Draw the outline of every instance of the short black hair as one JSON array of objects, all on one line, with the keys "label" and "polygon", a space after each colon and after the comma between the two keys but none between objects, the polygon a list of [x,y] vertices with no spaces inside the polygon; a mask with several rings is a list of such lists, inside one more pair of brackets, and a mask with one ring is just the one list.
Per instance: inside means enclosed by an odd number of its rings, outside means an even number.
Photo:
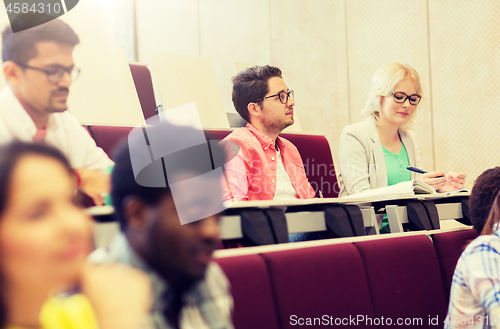
[{"label": "short black hair", "polygon": [[167,187],[150,187],[139,185],[136,181],[133,169],[128,141],[124,141],[117,149],[114,155],[113,159],[115,162],[111,177],[111,200],[114,207],[114,217],[120,224],[121,231],[125,231],[127,227],[127,219],[124,214],[123,201],[129,196],[136,196],[143,202],[149,205],[155,205],[159,204],[163,197],[171,194],[170,188],[167,183]]},{"label": "short black hair", "polygon": [[282,73],[279,68],[267,65],[265,66],[256,66],[248,68],[240,72],[232,78],[233,87],[232,96],[232,100],[236,110],[245,121],[250,122],[250,116],[248,110],[248,104],[263,98],[269,91],[268,84],[268,80],[273,77],[277,77],[282,78]]},{"label": "short black hair", "polygon": [[485,170],[480,176],[478,176],[472,189],[469,199],[469,212],[474,229],[480,234],[482,231],[488,217],[496,196],[500,190],[500,166],[499,166]]},{"label": "short black hair", "polygon": [[[61,20],[45,14],[29,12],[30,13],[20,14],[12,21],[11,25],[6,26],[2,33],[2,62],[11,61],[22,64],[26,64],[31,59],[37,56],[36,47],[37,42],[52,41],[57,43],[74,47],[80,42],[79,38],[72,28],[67,24]],[[25,29],[29,26],[32,26],[34,22],[43,22],[47,22],[31,28]],[[14,33],[13,30],[20,31]]]},{"label": "short black hair", "polygon": [[[129,134],[128,139],[121,144],[113,156],[115,163],[111,179],[111,199],[115,209],[115,219],[119,221],[122,232],[127,229],[128,220],[124,213],[124,200],[131,195],[138,198],[144,203],[151,206],[156,206],[166,197],[172,193],[169,185],[210,172],[224,162],[226,154],[219,145],[207,143],[203,132],[191,127],[174,125],[167,122],[163,122],[148,127],[142,130],[137,128]],[[133,169],[137,167],[137,162],[148,163],[136,176]],[[157,160],[150,162],[150,154],[163,152]],[[159,187],[144,186],[140,184],[163,186]],[[132,157],[136,166],[132,162]]]}]

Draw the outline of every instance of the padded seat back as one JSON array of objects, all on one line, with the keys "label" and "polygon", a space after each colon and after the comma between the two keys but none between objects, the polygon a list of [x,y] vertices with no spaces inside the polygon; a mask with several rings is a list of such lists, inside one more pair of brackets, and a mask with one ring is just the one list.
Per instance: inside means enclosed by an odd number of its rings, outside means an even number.
[{"label": "padded seat back", "polygon": [[[329,144],[327,140],[324,136],[293,134],[281,134],[281,136],[287,139],[296,146],[302,158],[308,179],[318,196],[318,190],[321,190],[324,197],[338,197],[339,190],[332,156]],[[204,130],[207,140],[221,140],[231,133],[231,131]]]},{"label": "padded seat back", "polygon": [[97,146],[101,147],[110,158],[113,156],[113,152],[116,148],[122,141],[127,140],[128,135],[133,128],[134,127],[108,126],[88,126],[88,130],[95,141]]},{"label": "padded seat back", "polygon": [[478,235],[476,231],[472,229],[468,230],[439,233],[433,235],[433,241],[441,272],[441,275],[447,301],[449,301],[450,291],[453,276],[456,265],[461,254],[469,242],[476,238]]},{"label": "padded seat back", "polygon": [[143,114],[145,119],[148,119],[156,115],[155,111],[156,107],[156,103],[154,93],[150,71],[146,66],[142,65],[129,64],[131,72],[141,106]]},{"label": "padded seat back", "polygon": [[231,288],[234,301],[234,315],[233,317],[235,328],[242,329],[279,329],[274,299],[271,292],[271,286],[268,271],[264,261],[258,254],[215,259],[226,274],[231,284]]},{"label": "padded seat back", "polygon": [[207,141],[212,140],[218,141],[222,140],[233,131],[227,130],[204,130],[205,136],[207,140]]},{"label": "padded seat back", "polygon": [[[324,136],[320,136],[293,134],[282,134],[281,136],[291,141],[298,149],[301,155],[308,179],[318,196],[318,191],[321,190],[324,197],[338,197],[339,189],[335,172],[331,151],[327,140]],[[131,72],[145,119],[155,116],[155,112],[156,104],[150,71],[146,66],[130,64]],[[221,140],[228,135],[231,131],[206,131],[207,140]]]},{"label": "padded seat back", "polygon": [[408,327],[417,328],[433,328],[437,327],[429,324],[429,319],[438,316],[439,325],[442,325],[447,309],[447,304],[441,279],[438,261],[432,243],[426,235],[420,235],[361,242],[354,243],[362,257],[365,267],[376,317],[390,318],[394,322],[390,325],[380,325],[379,328],[390,328],[395,326],[398,318],[407,319],[422,319],[421,323],[412,322]]},{"label": "padded seat back", "polygon": [[293,134],[282,134],[279,135],[287,139],[295,145],[299,151],[304,164],[306,174],[312,186],[318,195],[318,191],[321,190],[324,197],[334,198],[338,197],[339,189],[335,172],[334,164],[329,144],[327,140],[324,136]]},{"label": "padded seat back", "polygon": [[[374,313],[364,267],[359,252],[353,244],[344,244],[321,246],[266,253],[262,254],[268,266],[275,297],[278,308],[278,314],[281,328],[293,328],[307,324],[298,318],[319,318],[311,327],[318,328],[327,321],[329,326],[339,325],[339,322],[335,323],[335,319],[354,318],[359,314],[373,317]],[[364,328],[375,328],[376,326],[360,326]],[[358,327],[350,323],[352,327]],[[347,323],[343,322],[342,327]],[[293,314],[297,318],[292,318]]]}]

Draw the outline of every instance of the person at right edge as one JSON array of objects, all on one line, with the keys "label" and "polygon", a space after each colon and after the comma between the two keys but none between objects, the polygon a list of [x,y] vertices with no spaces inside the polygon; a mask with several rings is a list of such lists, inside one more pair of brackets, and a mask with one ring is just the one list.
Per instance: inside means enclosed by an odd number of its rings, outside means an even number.
[{"label": "person at right edge", "polygon": [[498,193],[492,205],[488,218],[480,235],[470,243],[460,256],[453,276],[448,313],[444,321],[445,329],[462,328],[500,328],[500,231],[499,227],[500,217],[500,193]]},{"label": "person at right edge", "polygon": [[[365,121],[345,127],[341,133],[339,151],[339,173],[340,197],[357,193],[367,189],[374,189],[392,185],[405,181],[418,179],[431,186],[439,192],[446,192],[463,189],[466,175],[462,173],[445,172],[430,172],[422,175],[411,172],[405,168],[410,166],[422,169],[422,165],[418,152],[418,148],[411,130],[417,108],[423,94],[418,73],[408,65],[396,63],[389,63],[378,70],[374,75],[368,99],[362,114],[367,117]],[[380,233],[390,233],[387,217],[385,214],[380,224]]]}]

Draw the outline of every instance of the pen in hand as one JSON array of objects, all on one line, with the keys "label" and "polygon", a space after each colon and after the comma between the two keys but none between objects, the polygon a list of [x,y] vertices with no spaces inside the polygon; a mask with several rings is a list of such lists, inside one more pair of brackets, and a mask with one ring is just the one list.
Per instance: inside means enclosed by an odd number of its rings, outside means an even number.
[{"label": "pen in hand", "polygon": [[[428,173],[427,171],[421,170],[421,169],[409,166],[408,165],[407,170],[411,170],[410,171],[422,174]],[[436,178],[440,178],[445,176],[436,176]]]}]

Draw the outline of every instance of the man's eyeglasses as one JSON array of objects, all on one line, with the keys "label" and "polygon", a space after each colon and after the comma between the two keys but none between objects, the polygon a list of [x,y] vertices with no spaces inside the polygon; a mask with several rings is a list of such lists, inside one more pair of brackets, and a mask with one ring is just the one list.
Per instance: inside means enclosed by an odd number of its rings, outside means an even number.
[{"label": "man's eyeglasses", "polygon": [[34,67],[24,64],[16,63],[21,67],[28,69],[36,70],[45,73],[48,81],[55,84],[59,82],[63,77],[66,71],[70,76],[72,81],[76,80],[79,76],[81,71],[79,68],[75,67],[67,68],[60,66],[56,66],[45,69]]},{"label": "man's eyeglasses", "polygon": [[294,100],[294,91],[292,90],[287,91],[289,92],[282,91],[274,95],[272,95],[256,100],[256,102],[264,100],[270,98],[278,96],[281,103],[283,104],[287,104],[289,97],[293,102]]},{"label": "man's eyeglasses", "polygon": [[412,105],[418,105],[421,99],[421,96],[417,94],[409,95],[409,96],[402,92],[391,92],[392,95],[394,95],[394,101],[397,103],[405,103],[406,100],[409,99],[409,103]]}]

